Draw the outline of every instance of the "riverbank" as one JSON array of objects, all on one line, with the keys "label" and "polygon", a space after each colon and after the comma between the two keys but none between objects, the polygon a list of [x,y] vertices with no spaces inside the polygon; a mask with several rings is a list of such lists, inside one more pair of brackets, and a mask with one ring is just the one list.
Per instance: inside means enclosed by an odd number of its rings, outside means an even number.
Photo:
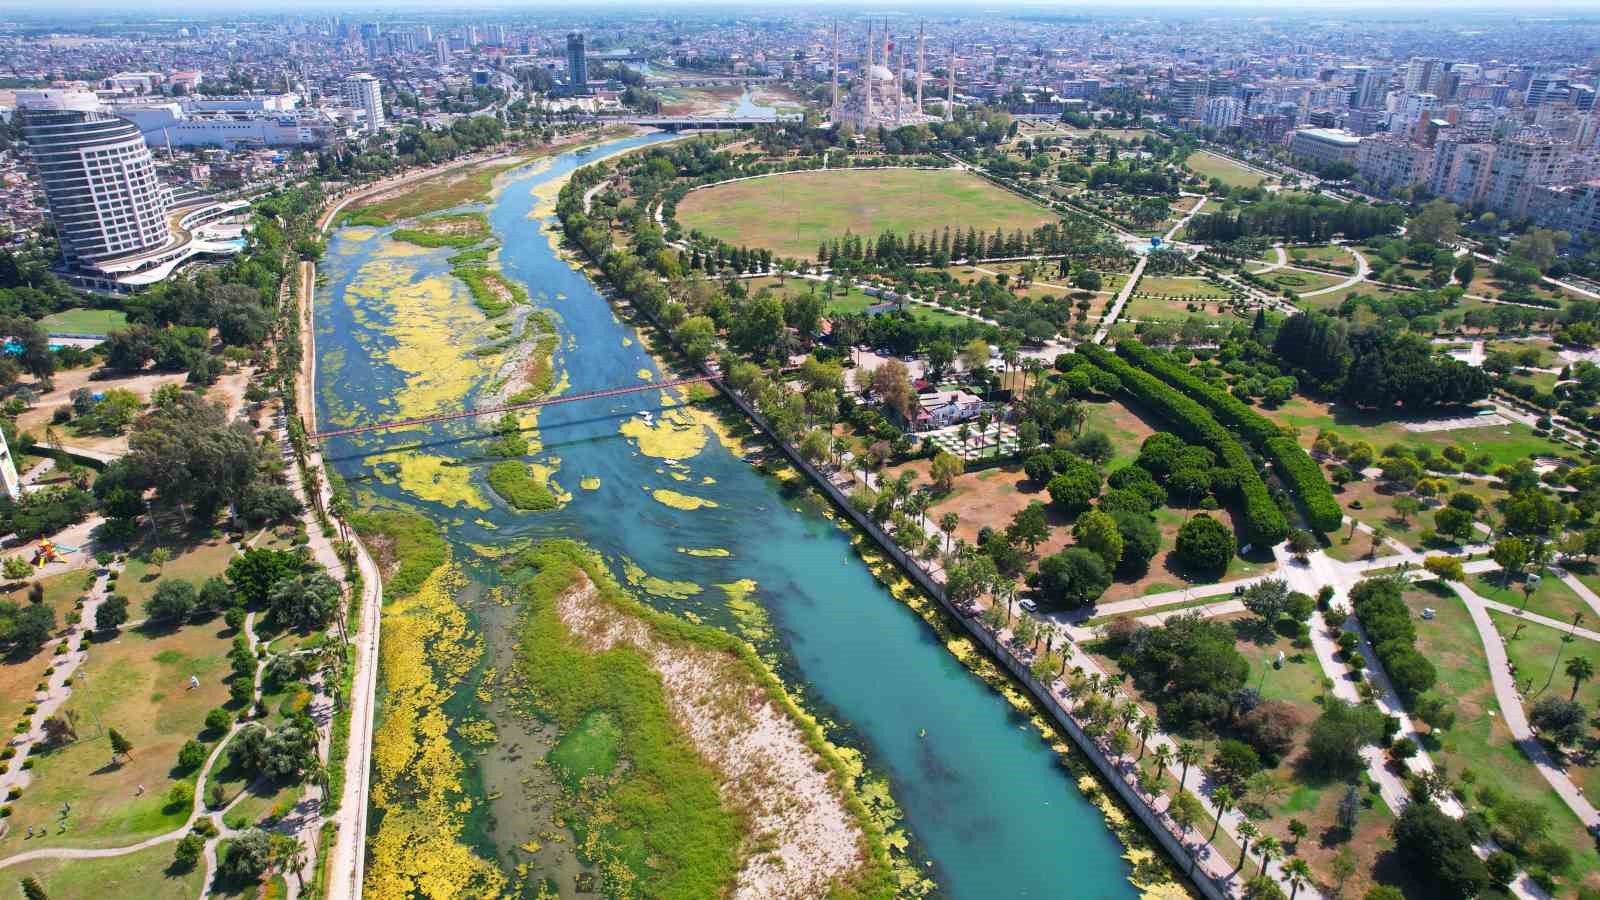
[{"label": "riverbank", "polygon": [[[769,458],[762,473],[790,482],[803,479],[826,516],[851,537],[852,546],[880,583],[935,630],[951,654],[1019,711],[1027,714],[1045,744],[1057,753],[1060,764],[1082,778],[1097,779],[1092,798],[1126,850],[1125,857],[1136,870],[1132,880],[1145,894],[1188,895],[1189,883],[1172,861],[1187,856],[1175,836],[1159,825],[1156,814],[1118,774],[1100,747],[1087,738],[1045,688],[1026,675],[1026,667],[1009,657],[1002,657],[999,645],[948,606],[940,585],[899,551],[890,538],[850,507],[848,501],[822,474],[804,461],[796,449],[784,443],[749,404],[718,382],[728,400],[722,415],[736,417],[739,422],[723,431],[759,426],[759,440],[769,441],[783,453]],[[600,289],[609,302],[630,317],[640,333],[652,336],[646,343],[659,368],[678,377],[694,373],[664,330],[649,316],[634,317],[637,308],[608,288]],[[563,244],[563,252],[597,285],[609,284],[594,261],[580,258],[581,250]],[[1199,889],[1211,897],[1221,897],[1220,889],[1209,881]],[[1077,745],[1076,753],[1056,728],[1060,727]],[[747,442],[741,446],[741,456],[748,450]]]}]

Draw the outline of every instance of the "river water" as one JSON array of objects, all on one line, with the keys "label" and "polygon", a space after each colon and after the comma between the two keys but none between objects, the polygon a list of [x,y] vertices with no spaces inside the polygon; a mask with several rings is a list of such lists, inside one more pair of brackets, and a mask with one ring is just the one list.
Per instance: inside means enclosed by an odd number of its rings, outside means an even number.
[{"label": "river water", "polygon": [[[545,408],[539,416],[535,457],[570,500],[559,511],[525,514],[509,510],[485,486],[481,466],[460,465],[482,450],[481,434],[458,422],[331,443],[326,459],[368,501],[405,503],[442,522],[459,558],[470,561],[522,540],[570,536],[595,548],[651,603],[748,636],[840,744],[861,749],[870,772],[886,777],[921,866],[949,897],[1133,897],[1122,847],[1029,720],[957,661],[934,630],[878,583],[853,551],[849,535],[794,486],[761,474],[661,391]],[[495,377],[493,361],[472,357],[470,349],[501,337],[448,275],[447,251],[425,251],[388,241],[381,231],[346,227],[332,236],[318,296],[319,415],[323,425],[457,407],[476,402]],[[553,195],[566,175],[580,163],[658,138],[616,140],[585,155],[568,153],[513,174],[487,212],[502,246],[499,264],[559,319],[558,386],[571,394],[661,377],[639,335],[551,245]],[[644,454],[623,426],[641,431],[677,420],[670,438],[679,456],[703,440],[704,448],[678,462]],[[504,827],[492,838],[502,845],[525,838]],[[480,564],[477,577],[491,579],[490,565]]]}]

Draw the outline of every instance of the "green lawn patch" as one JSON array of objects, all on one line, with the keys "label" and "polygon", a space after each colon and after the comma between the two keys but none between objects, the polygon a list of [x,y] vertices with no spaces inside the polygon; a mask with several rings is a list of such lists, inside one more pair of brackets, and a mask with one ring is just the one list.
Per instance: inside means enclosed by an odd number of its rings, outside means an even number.
[{"label": "green lawn patch", "polygon": [[80,308],[70,308],[39,319],[39,326],[48,333],[105,335],[114,330],[124,328],[127,324],[126,314],[120,310]]},{"label": "green lawn patch", "polygon": [[1478,595],[1521,609],[1525,604],[1528,612],[1564,622],[1571,622],[1575,613],[1583,613],[1586,618],[1593,616],[1593,612],[1581,597],[1556,576],[1545,572],[1530,596],[1524,592],[1526,581],[1521,576],[1506,580],[1502,572],[1476,574],[1469,577],[1468,585]]},{"label": "green lawn patch", "polygon": [[203,863],[180,873],[172,868],[175,843],[166,843],[122,856],[73,860],[67,859],[42,859],[9,866],[5,871],[9,895],[22,896],[16,885],[24,877],[34,877],[50,898],[79,898],[99,896],[113,896],[123,900],[167,900],[174,897],[195,897],[200,895],[205,875]]},{"label": "green lawn patch", "polygon": [[354,515],[351,522],[369,548],[383,573],[385,603],[414,594],[430,574],[448,558],[448,546],[433,521],[418,513],[400,510],[374,510]]},{"label": "green lawn patch", "polygon": [[486,216],[482,213],[474,212],[430,217],[415,223],[412,227],[396,229],[388,236],[392,239],[430,248],[448,247],[457,248],[467,248],[482,242],[491,235]]},{"label": "green lawn patch", "polygon": [[1206,151],[1196,150],[1185,161],[1185,165],[1199,176],[1208,180],[1216,177],[1227,187],[1253,187],[1263,184],[1267,179],[1245,167],[1231,160]]},{"label": "green lawn patch", "polygon": [[677,206],[677,220],[685,227],[734,244],[767,248],[785,256],[814,261],[821,242],[844,237],[846,232],[866,236],[889,231],[902,234],[971,227],[989,235],[997,226],[1008,234],[1019,228],[1025,231],[1057,219],[1048,209],[993,185],[978,176],[960,170],[842,169],[791,174],[732,183],[691,192]]}]

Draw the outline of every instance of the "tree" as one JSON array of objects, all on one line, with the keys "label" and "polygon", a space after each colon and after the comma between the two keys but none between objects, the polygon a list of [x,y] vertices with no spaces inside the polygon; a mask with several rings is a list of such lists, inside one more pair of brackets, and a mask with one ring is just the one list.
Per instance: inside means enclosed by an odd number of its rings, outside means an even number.
[{"label": "tree", "polygon": [[230,561],[225,578],[242,605],[250,607],[260,607],[266,605],[270,589],[282,579],[296,576],[302,571],[303,565],[299,557],[290,552],[256,548],[250,548]]},{"label": "tree", "polygon": [[165,547],[157,547],[149,552],[147,558],[149,565],[159,572],[164,568],[165,564],[171,560],[171,551]]},{"label": "tree", "polygon": [[133,749],[132,743],[115,728],[108,730],[108,735],[114,763],[120,758],[130,756]]},{"label": "tree", "polygon": [[1255,749],[1274,759],[1280,758],[1292,749],[1297,734],[1304,724],[1304,718],[1291,702],[1275,700],[1265,700],[1241,717],[1239,724],[1240,731]]},{"label": "tree", "polygon": [[1214,840],[1219,829],[1222,819],[1234,806],[1236,801],[1232,789],[1225,784],[1216,787],[1212,793],[1212,802],[1217,811],[1217,815],[1214,823],[1213,830],[1207,840]]},{"label": "tree", "polygon": [[1566,699],[1547,695],[1534,702],[1529,711],[1529,720],[1531,724],[1558,746],[1568,746],[1576,743],[1581,737],[1587,721],[1587,709],[1574,699]]},{"label": "tree", "polygon": [[229,842],[225,855],[219,866],[219,873],[230,880],[243,883],[252,883],[258,881],[270,866],[272,855],[271,841],[266,833],[260,829],[252,828],[243,832]]},{"label": "tree", "polygon": [[1103,561],[1107,570],[1114,570],[1121,561],[1123,549],[1123,540],[1116,522],[1109,514],[1096,510],[1090,510],[1081,514],[1074,526],[1073,534],[1078,544],[1097,554]]},{"label": "tree", "polygon": [[152,620],[165,623],[181,624],[193,614],[197,604],[197,593],[192,583],[177,579],[168,579],[161,582],[152,596],[144,604],[146,615]]},{"label": "tree", "polygon": [[1047,483],[1046,489],[1053,501],[1069,513],[1077,512],[1087,508],[1100,491],[1102,484],[1101,474],[1094,466],[1084,461],[1074,459]]},{"label": "tree", "polygon": [[1315,770],[1329,775],[1340,776],[1359,771],[1363,765],[1359,752],[1362,747],[1377,743],[1383,736],[1381,714],[1373,707],[1357,706],[1335,698],[1328,698],[1321,714],[1313,724],[1307,740],[1307,761]]},{"label": "tree", "polygon": [[899,416],[902,420],[909,423],[915,402],[915,391],[905,365],[897,359],[890,358],[873,371],[871,379],[872,391],[885,406]]},{"label": "tree", "polygon": [[1117,568],[1120,573],[1133,576],[1142,575],[1148,568],[1150,562],[1161,548],[1161,531],[1150,516],[1129,511],[1115,510],[1111,514],[1117,525],[1123,544],[1121,560]]},{"label": "tree", "polygon": [[324,627],[330,622],[343,596],[341,588],[324,571],[279,580],[269,592],[267,600],[268,614],[275,624],[305,632]]},{"label": "tree", "polygon": [[1188,771],[1191,766],[1203,761],[1204,750],[1198,745],[1186,741],[1179,743],[1176,758],[1182,767],[1180,775],[1180,787],[1186,784]]},{"label": "tree", "polygon": [[1309,865],[1304,858],[1296,857],[1285,864],[1284,869],[1285,873],[1288,877],[1291,887],[1290,900],[1294,900],[1301,886],[1312,880],[1312,873]]},{"label": "tree", "polygon": [[1201,514],[1189,519],[1179,530],[1176,541],[1176,551],[1180,560],[1193,569],[1208,572],[1221,572],[1234,555],[1235,539],[1231,529],[1207,515]]},{"label": "tree", "polygon": [[1074,607],[1093,604],[1110,585],[1111,575],[1100,555],[1082,547],[1070,547],[1040,561],[1036,578],[1036,585],[1046,601],[1054,605]]},{"label": "tree", "polygon": [[1261,619],[1266,630],[1270,630],[1287,610],[1291,591],[1286,582],[1280,579],[1268,579],[1255,583],[1246,589],[1241,598],[1246,608]]},{"label": "tree", "polygon": [[196,770],[204,763],[208,753],[206,746],[195,739],[189,739],[180,750],[178,756],[178,766],[181,770],[188,771]]},{"label": "tree", "polygon": [[930,464],[930,477],[936,490],[942,493],[947,493],[952,489],[955,479],[963,473],[964,465],[961,459],[946,451],[940,450],[935,455]]},{"label": "tree", "polygon": [[48,900],[48,896],[43,888],[37,880],[32,876],[26,876],[20,880],[21,889],[26,900]]},{"label": "tree", "polygon": [[1456,205],[1441,198],[1436,198],[1424,206],[1420,212],[1408,221],[1406,234],[1409,239],[1447,245],[1455,241],[1459,225]]},{"label": "tree", "polygon": [[217,509],[244,496],[246,489],[257,481],[261,448],[247,422],[230,423],[226,407],[206,401],[197,395],[185,393],[170,405],[158,406],[135,423],[129,439],[128,466],[156,491],[159,502],[196,511],[208,519]]},{"label": "tree", "polygon": [[1460,559],[1452,556],[1441,556],[1437,555],[1426,557],[1423,562],[1424,568],[1441,580],[1461,582],[1465,579],[1464,567]]},{"label": "tree", "polygon": [[5,557],[0,564],[0,572],[7,580],[18,581],[27,578],[33,574],[33,566],[22,556]]},{"label": "tree", "polygon": [[1261,837],[1256,844],[1256,851],[1261,860],[1261,866],[1258,872],[1258,876],[1264,877],[1266,868],[1269,863],[1281,856],[1282,851],[1280,842],[1273,836],[1269,834]]},{"label": "tree", "polygon": [[104,598],[96,609],[95,616],[95,624],[97,631],[114,631],[127,621],[129,603],[125,596],[118,594],[114,594]]},{"label": "tree", "polygon": [[1570,699],[1575,700],[1578,691],[1582,683],[1593,678],[1595,673],[1594,665],[1585,657],[1573,657],[1567,661],[1564,670],[1567,676],[1572,679],[1573,683]]},{"label": "tree", "polygon": [[1520,573],[1529,562],[1530,554],[1530,548],[1521,540],[1514,537],[1508,537],[1496,542],[1491,551],[1491,557],[1501,568],[1507,579],[1513,574]]},{"label": "tree", "polygon": [[1012,540],[1026,545],[1030,553],[1034,552],[1038,545],[1049,537],[1049,524],[1044,504],[1034,500],[1017,512],[1007,530],[1008,537]]},{"label": "tree", "polygon": [[1433,882],[1439,896],[1467,898],[1478,896],[1490,882],[1488,870],[1474,852],[1471,834],[1463,823],[1446,815],[1432,803],[1411,803],[1404,808],[1391,829],[1399,861],[1423,883]]},{"label": "tree", "polygon": [[990,360],[990,346],[988,342],[980,338],[974,338],[961,348],[960,357],[963,367],[970,373],[986,367]]},{"label": "tree", "polygon": [[206,841],[201,835],[191,832],[178,841],[175,848],[173,866],[175,870],[185,872],[193,870],[200,860]]},{"label": "tree", "polygon": [[1291,552],[1294,556],[1303,561],[1312,552],[1317,549],[1318,543],[1316,536],[1307,529],[1297,528],[1290,531],[1288,539],[1288,545]]}]

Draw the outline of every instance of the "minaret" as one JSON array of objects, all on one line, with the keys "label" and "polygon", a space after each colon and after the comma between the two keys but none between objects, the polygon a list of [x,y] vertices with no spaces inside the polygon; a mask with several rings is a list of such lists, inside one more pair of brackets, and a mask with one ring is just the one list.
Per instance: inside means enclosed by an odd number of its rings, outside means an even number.
[{"label": "minaret", "polygon": [[945,121],[953,121],[953,107],[956,54],[955,54],[955,44],[951,44],[949,62],[947,72],[947,99],[944,114]]},{"label": "minaret", "polygon": [[873,119],[874,108],[873,97],[873,73],[875,48],[873,42],[873,34],[872,25],[869,21],[866,45],[867,55],[866,63],[862,72],[862,83],[865,100],[865,117],[863,121],[863,131],[868,127]]},{"label": "minaret", "polygon": [[895,45],[897,53],[897,63],[894,73],[893,87],[894,91],[896,125],[903,125],[904,105],[903,77],[904,65],[904,44],[897,41]]},{"label": "minaret", "polygon": [[925,46],[925,26],[919,24],[919,33],[917,49],[916,70],[916,99],[915,112],[918,117],[922,116],[924,112],[923,107],[924,50]]},{"label": "minaret", "polygon": [[839,105],[839,37],[837,20],[833,28],[832,88],[830,117],[836,125],[839,121],[840,112]]}]

